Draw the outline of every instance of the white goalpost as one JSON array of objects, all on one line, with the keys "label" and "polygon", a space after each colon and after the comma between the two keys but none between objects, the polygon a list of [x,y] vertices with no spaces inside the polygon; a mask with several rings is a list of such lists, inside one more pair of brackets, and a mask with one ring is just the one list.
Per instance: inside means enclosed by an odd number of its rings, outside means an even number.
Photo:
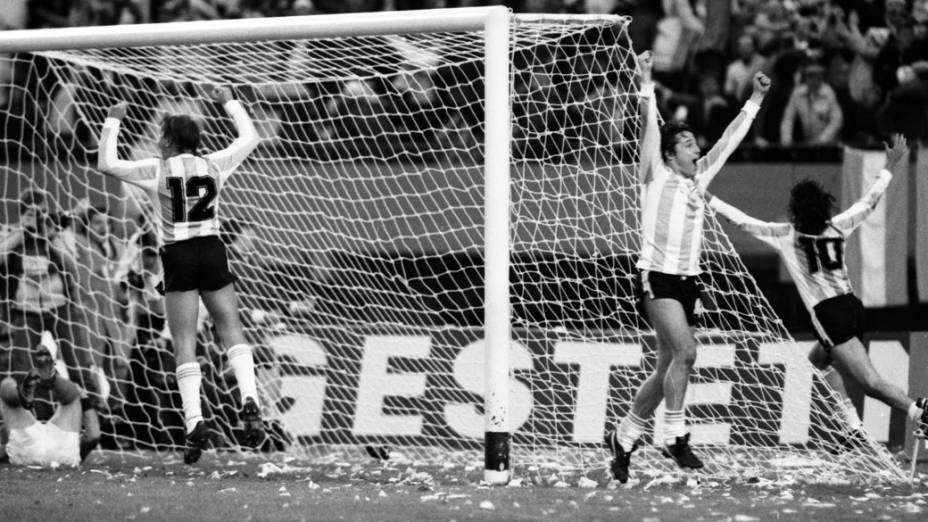
[{"label": "white goalpost", "polygon": [[[483,452],[485,482],[505,485],[516,468],[602,474],[607,457],[601,446],[603,432],[627,412],[633,393],[655,365],[654,335],[635,310],[634,259],[638,249],[638,89],[625,16],[515,15],[504,7],[491,7],[0,32],[0,51],[7,75],[0,92],[0,224],[15,230],[23,190],[44,189],[56,214],[57,248],[70,249],[81,265],[70,282],[68,321],[78,327],[110,391],[104,425],[109,448],[178,450],[183,445],[170,350],[163,338],[163,313],[151,288],[158,276],[145,218],[148,202],[94,170],[97,136],[109,105],[129,101],[120,155],[134,159],[154,155],[161,117],[177,111],[199,115],[206,150],[218,150],[232,139],[231,124],[200,92],[204,85],[229,84],[255,120],[263,143],[224,188],[220,216],[236,221],[223,226],[249,337],[257,348],[262,408],[276,438],[263,450],[315,455],[367,447],[384,458],[391,451],[432,463],[473,462]],[[716,221],[709,217],[704,250],[705,285],[715,304],[703,314],[699,357],[686,402],[695,444],[706,451],[708,476],[795,478],[802,480],[903,480],[905,476],[883,445],[874,442],[850,454],[837,450],[847,427],[840,402],[772,311]],[[236,386],[207,322],[202,329],[200,354],[205,366],[204,409],[227,449],[240,450],[236,413],[228,407]],[[16,289],[34,274],[6,262],[7,270],[3,310],[13,351],[40,334],[17,302]],[[674,471],[657,451],[645,449],[635,457],[633,475],[654,478]],[[87,206],[106,209],[113,249],[83,230]]]}]

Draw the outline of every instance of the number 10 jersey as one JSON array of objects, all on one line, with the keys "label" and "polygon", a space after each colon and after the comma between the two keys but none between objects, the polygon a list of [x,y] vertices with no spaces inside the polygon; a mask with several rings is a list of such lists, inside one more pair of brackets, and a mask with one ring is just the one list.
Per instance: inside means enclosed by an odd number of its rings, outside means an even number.
[{"label": "number 10 jersey", "polygon": [[807,310],[814,316],[814,306],[825,300],[853,292],[848,275],[844,255],[845,237],[858,227],[875,208],[885,191],[893,175],[884,169],[879,174],[865,195],[845,211],[833,217],[824,231],[817,235],[809,235],[797,232],[791,223],[773,223],[761,221],[747,215],[736,208],[708,194],[709,205],[741,229],[777,249],[797,288]]}]

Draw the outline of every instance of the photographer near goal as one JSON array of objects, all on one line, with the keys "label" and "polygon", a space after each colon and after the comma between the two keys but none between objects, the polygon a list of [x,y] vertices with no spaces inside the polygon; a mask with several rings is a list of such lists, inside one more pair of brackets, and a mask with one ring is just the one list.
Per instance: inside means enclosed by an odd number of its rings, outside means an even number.
[{"label": "photographer near goal", "polygon": [[160,253],[164,274],[165,308],[177,365],[176,374],[184,410],[187,443],[184,454],[185,464],[196,463],[209,442],[209,429],[203,417],[200,400],[202,372],[195,356],[198,306],[201,297],[214,321],[220,340],[228,349],[227,356],[238,383],[242,404],[240,416],[244,426],[246,444],[257,448],[264,440],[264,431],[258,401],[252,348],[246,341],[240,320],[233,275],[229,271],[226,249],[219,238],[220,220],[218,213],[221,190],[231,174],[259,144],[259,138],[251,120],[241,103],[233,98],[229,87],[219,87],[210,92],[211,98],[221,103],[237,127],[238,137],[228,148],[206,155],[197,154],[201,139],[201,127],[191,115],[170,115],[163,119],[159,144],[161,157],[135,161],[118,160],[117,155],[117,139],[121,121],[125,117],[128,105],[122,102],[110,108],[101,133],[98,167],[102,172],[144,189],[156,206],[158,215],[157,224],[162,244]]}]

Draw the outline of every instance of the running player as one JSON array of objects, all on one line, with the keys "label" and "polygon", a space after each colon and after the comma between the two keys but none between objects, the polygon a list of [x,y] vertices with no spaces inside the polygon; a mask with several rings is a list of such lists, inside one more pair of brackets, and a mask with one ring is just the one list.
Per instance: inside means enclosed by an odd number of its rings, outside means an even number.
[{"label": "running player", "polygon": [[710,151],[702,158],[693,131],[687,126],[677,122],[668,122],[659,127],[654,88],[651,78],[652,58],[650,50],[637,56],[641,80],[640,91],[644,121],[640,143],[641,156],[639,170],[642,187],[641,248],[636,266],[640,271],[639,305],[655,330],[657,342],[657,367],[637,391],[629,414],[617,427],[606,434],[605,443],[612,453],[611,472],[619,482],[627,482],[630,457],[646,427],[646,422],[663,399],[666,408],[664,434],[655,434],[655,443],[662,438],[664,454],[683,468],[699,469],[704,465],[691,449],[684,414],[684,400],[690,374],[696,359],[695,322],[695,305],[701,291],[698,282],[700,253],[702,243],[704,203],[702,193],[746,135],[770,85],[770,79],[760,72],[753,77],[753,94]]},{"label": "running player", "polygon": [[198,306],[201,297],[214,321],[221,342],[228,348],[227,355],[239,386],[242,404],[240,417],[244,424],[246,443],[254,447],[263,442],[264,434],[258,401],[252,348],[246,341],[240,321],[233,276],[229,271],[226,250],[219,238],[220,226],[219,205],[220,195],[230,175],[258,145],[259,138],[247,113],[239,101],[233,99],[229,87],[219,87],[210,92],[212,99],[222,104],[238,129],[238,138],[226,149],[206,155],[198,155],[202,129],[191,115],[170,115],[163,119],[159,144],[161,157],[135,161],[117,159],[117,139],[121,121],[126,116],[127,104],[123,101],[110,109],[101,134],[98,168],[105,173],[144,189],[158,206],[158,226],[162,247],[160,252],[164,275],[165,309],[174,347],[177,366],[176,373],[186,421],[187,439],[184,459],[189,465],[196,462],[209,441],[209,429],[202,416],[200,399],[202,374],[195,355]]},{"label": "running player", "polygon": [[859,384],[865,393],[906,414],[922,432],[928,432],[928,399],[910,399],[903,390],[881,377],[873,366],[863,345],[864,307],[854,294],[848,277],[844,255],[845,238],[874,210],[892,178],[892,172],[908,151],[904,136],[894,135],[892,147],[886,146],[887,163],[863,197],[842,213],[832,216],[835,198],[826,192],[820,184],[811,180],[801,181],[792,188],[789,209],[792,223],[768,223],[753,218],[710,194],[706,196],[710,206],[741,229],[777,249],[797,288],[811,318],[817,342],[811,349],[808,356],[811,363],[824,373],[825,378],[843,398],[843,410],[851,432],[846,442],[862,441],[860,420],[844,386],[844,380],[849,379]]}]

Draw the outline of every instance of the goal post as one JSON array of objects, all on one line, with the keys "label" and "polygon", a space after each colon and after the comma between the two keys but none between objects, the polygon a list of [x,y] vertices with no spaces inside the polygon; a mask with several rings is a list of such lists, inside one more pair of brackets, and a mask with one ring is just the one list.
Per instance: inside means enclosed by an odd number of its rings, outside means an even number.
[{"label": "goal post", "polygon": [[510,73],[510,11],[501,5],[492,7],[385,12],[230,20],[221,22],[191,22],[11,31],[5,31],[0,38],[0,53],[114,48],[284,40],[440,32],[483,31],[485,71],[485,258],[485,380],[486,384],[485,423],[485,480],[493,485],[509,482],[509,442],[508,395],[510,327],[509,258]]},{"label": "goal post", "polygon": [[[12,77],[0,86],[0,226],[0,237],[16,227],[20,193],[29,188],[45,189],[54,211],[71,211],[70,227],[58,220],[81,266],[65,322],[85,334],[115,408],[103,416],[108,445],[121,451],[183,448],[171,355],[162,340],[163,315],[152,289],[159,273],[146,238],[146,201],[95,170],[96,139],[108,107],[124,99],[130,106],[121,134],[120,157],[138,159],[155,155],[161,117],[177,111],[196,115],[202,125],[204,150],[220,150],[232,140],[232,124],[198,87],[229,83],[245,103],[263,140],[223,190],[220,217],[236,219],[223,225],[249,342],[255,345],[262,408],[276,438],[269,449],[311,455],[368,448],[381,458],[389,448],[414,462],[472,464],[483,454],[485,482],[507,484],[515,467],[542,475],[574,473],[602,479],[608,457],[601,444],[604,432],[627,413],[635,391],[657,364],[655,335],[636,310],[634,261],[639,249],[638,89],[625,16],[517,15],[502,7],[490,7],[0,32],[0,58]],[[695,446],[705,452],[708,476],[811,480],[898,480],[906,478],[883,445],[872,441],[849,457],[837,450],[848,425],[841,402],[770,307],[714,217],[708,215],[701,264],[709,306],[698,329],[699,353],[685,404]],[[241,450],[238,421],[230,403],[238,394],[222,350],[206,324],[201,330],[199,348],[204,364],[204,411],[229,449]],[[20,309],[15,295],[2,295],[14,350],[49,336]],[[675,472],[652,444],[635,453],[636,475],[650,481]],[[88,206],[103,207],[123,254],[115,255],[87,230]],[[7,294],[32,275],[22,270],[7,273]]]}]

